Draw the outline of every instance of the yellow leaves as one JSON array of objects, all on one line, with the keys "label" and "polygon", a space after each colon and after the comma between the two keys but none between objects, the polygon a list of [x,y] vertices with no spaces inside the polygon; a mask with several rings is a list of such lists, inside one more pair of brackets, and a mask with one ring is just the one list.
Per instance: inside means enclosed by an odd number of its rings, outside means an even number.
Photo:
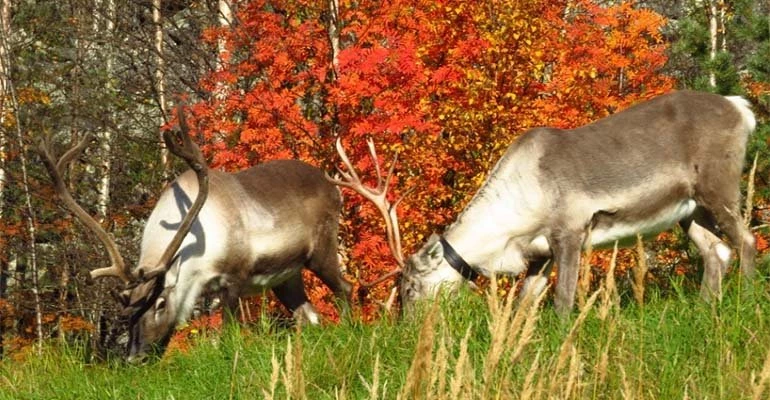
[{"label": "yellow leaves", "polygon": [[35,88],[20,88],[17,93],[17,100],[20,105],[25,104],[32,104],[37,103],[45,105],[49,105],[51,101],[49,96],[44,92]]}]

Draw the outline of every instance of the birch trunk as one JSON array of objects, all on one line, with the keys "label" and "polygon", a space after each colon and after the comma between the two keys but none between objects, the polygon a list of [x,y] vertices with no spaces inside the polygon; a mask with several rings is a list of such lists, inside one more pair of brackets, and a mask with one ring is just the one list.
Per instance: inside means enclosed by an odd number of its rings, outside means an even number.
[{"label": "birch trunk", "polygon": [[[715,61],[718,48],[718,21],[717,0],[708,0],[707,5],[708,9],[709,29],[710,49],[709,58],[712,63]],[[716,88],[716,74],[712,67],[709,73],[709,84],[712,88]]]},{"label": "birch trunk", "polygon": [[[228,0],[218,0],[218,22],[221,27],[228,27],[231,25],[233,16],[232,13],[232,8]],[[218,41],[217,62],[217,68],[221,70],[225,69],[227,63],[226,48],[226,44],[225,40],[220,38]],[[214,95],[217,100],[222,101],[227,98],[228,90],[227,85],[222,82],[218,82],[216,91]]]},{"label": "birch trunk", "polygon": [[[38,355],[42,354],[42,344],[43,340],[42,323],[42,309],[40,296],[39,273],[37,262],[36,214],[32,204],[32,198],[27,167],[28,163],[26,155],[27,149],[24,143],[22,129],[20,125],[20,119],[16,118],[15,128],[17,136],[19,152],[19,158],[21,166],[23,191],[24,197],[24,205],[27,214],[25,217],[28,233],[28,237],[30,249],[30,265],[32,269],[32,276],[33,284],[32,289],[35,313],[37,344],[37,349]],[[18,115],[19,105],[14,88],[13,81],[9,79],[6,82],[10,94],[11,104],[14,113]]]},{"label": "birch trunk", "polygon": [[[10,26],[10,16],[11,0],[0,0],[0,126],[5,126],[5,116],[8,109],[5,99],[7,98],[10,76],[10,69],[7,60],[9,57],[6,50],[8,47],[6,42],[10,36],[11,31]],[[5,130],[0,129],[0,220],[3,220],[3,212],[5,208],[5,192],[7,153],[7,139],[5,135]],[[4,246],[0,246],[0,300],[4,300],[6,296],[8,269],[7,260],[7,250]],[[4,355],[4,332],[2,318],[0,318],[0,360],[2,360]]]},{"label": "birch trunk", "polygon": [[[9,47],[7,41],[11,34],[10,17],[11,0],[0,0],[0,126],[5,126],[5,117],[9,109],[7,102],[10,76],[10,65],[8,65],[9,56],[8,51]],[[0,220],[2,220],[4,207],[4,197],[6,180],[7,144],[8,146],[5,130],[0,130]]]},{"label": "birch trunk", "polygon": [[328,34],[330,43],[330,47],[332,52],[331,56],[334,78],[336,80],[338,76],[338,56],[340,51],[339,44],[339,0],[329,0],[329,9],[330,19],[328,29]]},{"label": "birch trunk", "polygon": [[[163,44],[164,37],[162,16],[161,11],[161,0],[153,0],[152,7],[152,13],[153,23],[155,27],[155,35],[154,39],[156,62],[155,77],[155,81],[158,105],[161,113],[159,124],[162,125],[167,121],[167,112],[165,88],[165,64]],[[163,171],[164,178],[168,177],[170,165],[169,164],[169,152],[162,143],[164,143],[160,130],[158,134],[158,139],[161,144],[161,151],[160,160]]]},{"label": "birch trunk", "polygon": [[[101,150],[102,155],[100,168],[102,175],[100,179],[98,204],[99,222],[104,223],[108,213],[111,191],[111,155],[113,136],[112,127],[116,125],[115,111],[110,105],[107,118],[111,121],[102,133]],[[116,91],[113,85],[114,65],[114,42],[113,38],[114,34],[116,13],[116,7],[115,0],[106,0],[106,17],[103,32],[100,23],[102,18],[95,18],[95,32],[96,37],[106,37],[105,44],[106,42],[105,50],[102,55],[105,65],[105,70],[107,78],[106,89],[111,96]],[[98,9],[101,5],[101,0],[95,0],[95,5]]]}]

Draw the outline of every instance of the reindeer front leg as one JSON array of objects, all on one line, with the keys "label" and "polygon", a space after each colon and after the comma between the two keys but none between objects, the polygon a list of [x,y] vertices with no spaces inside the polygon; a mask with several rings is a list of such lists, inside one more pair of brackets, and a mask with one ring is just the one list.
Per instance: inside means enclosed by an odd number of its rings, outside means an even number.
[{"label": "reindeer front leg", "polygon": [[585,234],[583,230],[572,230],[555,233],[551,241],[553,248],[555,262],[558,268],[558,274],[555,292],[555,297],[554,302],[557,313],[563,316],[568,315],[573,309],[578,279],[579,264],[580,254]]}]

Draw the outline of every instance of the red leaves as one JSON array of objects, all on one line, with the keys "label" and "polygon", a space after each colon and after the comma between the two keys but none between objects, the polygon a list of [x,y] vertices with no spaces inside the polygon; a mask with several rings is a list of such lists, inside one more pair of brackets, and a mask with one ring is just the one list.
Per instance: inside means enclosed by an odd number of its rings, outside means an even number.
[{"label": "red leaves", "polygon": [[[213,157],[213,166],[238,170],[271,158],[300,158],[329,169],[336,163],[332,142],[340,135],[351,158],[364,173],[373,173],[362,138],[373,136],[384,161],[399,151],[401,160],[391,186],[393,199],[414,188],[399,209],[406,254],[418,247],[430,232],[450,223],[482,182],[487,171],[517,134],[536,125],[574,126],[594,120],[638,100],[671,89],[671,80],[658,72],[665,61],[665,46],[659,31],[663,21],[659,14],[624,3],[605,7],[588,0],[565,1],[491,2],[405,0],[339,3],[339,55],[333,60],[326,3],[290,1],[268,6],[264,0],[254,0],[241,5],[233,29],[212,28],[203,35],[205,41],[226,51],[221,70],[205,78],[200,87],[210,92],[210,100],[193,106],[196,121],[204,128],[205,152]],[[346,193],[342,235],[351,255],[348,269],[354,277],[369,281],[394,267],[385,242],[379,215],[357,195]],[[381,299],[387,298],[387,289],[378,287],[369,295]]]}]

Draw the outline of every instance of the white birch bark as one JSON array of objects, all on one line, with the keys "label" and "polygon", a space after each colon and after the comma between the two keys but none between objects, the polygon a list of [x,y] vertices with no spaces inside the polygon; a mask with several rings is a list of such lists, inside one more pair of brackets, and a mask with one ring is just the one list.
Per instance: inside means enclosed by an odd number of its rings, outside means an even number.
[{"label": "white birch bark", "polygon": [[[11,0],[0,0],[0,126],[5,126],[5,119],[10,108],[7,101],[10,76],[10,67],[8,63],[9,54],[7,54],[8,45],[7,41],[11,34],[10,17]],[[4,130],[0,130],[0,220],[3,216],[5,187],[6,185],[7,141]]]},{"label": "white birch bark", "polygon": [[[10,77],[10,70],[6,60],[9,57],[6,51],[7,45],[7,41],[10,36],[11,31],[10,26],[10,14],[11,0],[0,0],[0,126],[5,126],[5,117],[8,110],[8,105],[6,101],[8,90],[8,84]],[[5,200],[7,153],[7,139],[5,135],[5,130],[0,129],[0,220],[2,220]],[[6,295],[5,291],[6,287],[7,268],[10,263],[2,260],[7,252],[5,248],[0,247],[0,299],[4,299]],[[0,360],[2,360],[4,355],[4,328],[0,325]]]},{"label": "white birch bark", "polygon": [[[161,113],[159,125],[163,125],[167,120],[167,112],[165,88],[165,64],[163,44],[164,36],[161,8],[162,4],[161,0],[153,0],[152,7],[152,13],[153,23],[155,27],[155,35],[154,40],[156,61],[155,80],[157,98]],[[167,177],[169,172],[169,151],[161,144],[161,153],[160,160],[164,177]],[[164,144],[162,134],[159,130],[158,135],[159,142]]]},{"label": "white birch bark", "polygon": [[[718,23],[717,0],[708,0],[707,5],[708,9],[709,29],[710,49],[709,58],[711,62],[715,61],[718,48]],[[709,84],[712,88],[716,88],[716,75],[713,69],[709,73]]]},{"label": "white birch bark", "polygon": [[[106,219],[108,212],[110,196],[111,172],[111,155],[113,136],[112,128],[115,124],[115,116],[111,106],[109,108],[108,117],[111,123],[106,127],[102,133],[101,150],[102,155],[100,168],[102,174],[100,179],[98,201],[97,207],[98,211],[99,222],[103,224]],[[114,42],[113,37],[115,26],[114,22],[116,17],[116,7],[115,0],[106,0],[106,15],[104,27],[104,31],[101,30],[100,18],[95,18],[95,33],[98,37],[102,37],[106,36],[106,50],[103,54],[107,79],[106,89],[110,95],[114,94],[113,80],[114,68]],[[95,0],[95,6],[98,8],[101,4],[101,0]]]},{"label": "white birch bark", "polygon": [[[22,129],[20,125],[19,118],[16,118],[15,131],[16,131],[19,151],[19,158],[21,166],[23,191],[24,195],[24,205],[27,214],[25,218],[27,226],[30,251],[30,264],[32,271],[32,275],[33,285],[32,289],[35,312],[37,344],[36,346],[38,354],[42,354],[43,333],[42,330],[42,310],[40,297],[39,272],[37,263],[36,218],[36,212],[32,205],[31,194],[28,172],[27,168],[28,162],[26,154],[28,150],[24,143]],[[7,79],[6,82],[13,112],[18,116],[19,105],[17,99],[12,80]],[[7,53],[6,54],[6,60],[8,60]],[[10,65],[6,64],[9,69]]]},{"label": "white birch bark", "polygon": [[[227,0],[218,0],[218,22],[220,27],[227,27],[231,26],[233,19],[232,8],[230,2]],[[218,47],[217,56],[217,66],[218,70],[224,70],[226,66],[225,54],[226,50],[226,43],[224,39],[220,38],[217,43]],[[228,90],[227,85],[222,82],[218,82],[214,96],[217,100],[222,101],[227,98]]]},{"label": "white birch bark", "polygon": [[328,29],[328,33],[332,55],[331,53],[332,61],[332,65],[335,79],[337,78],[338,68],[338,56],[340,51],[339,34],[339,0],[329,0],[329,9],[330,19]]}]

